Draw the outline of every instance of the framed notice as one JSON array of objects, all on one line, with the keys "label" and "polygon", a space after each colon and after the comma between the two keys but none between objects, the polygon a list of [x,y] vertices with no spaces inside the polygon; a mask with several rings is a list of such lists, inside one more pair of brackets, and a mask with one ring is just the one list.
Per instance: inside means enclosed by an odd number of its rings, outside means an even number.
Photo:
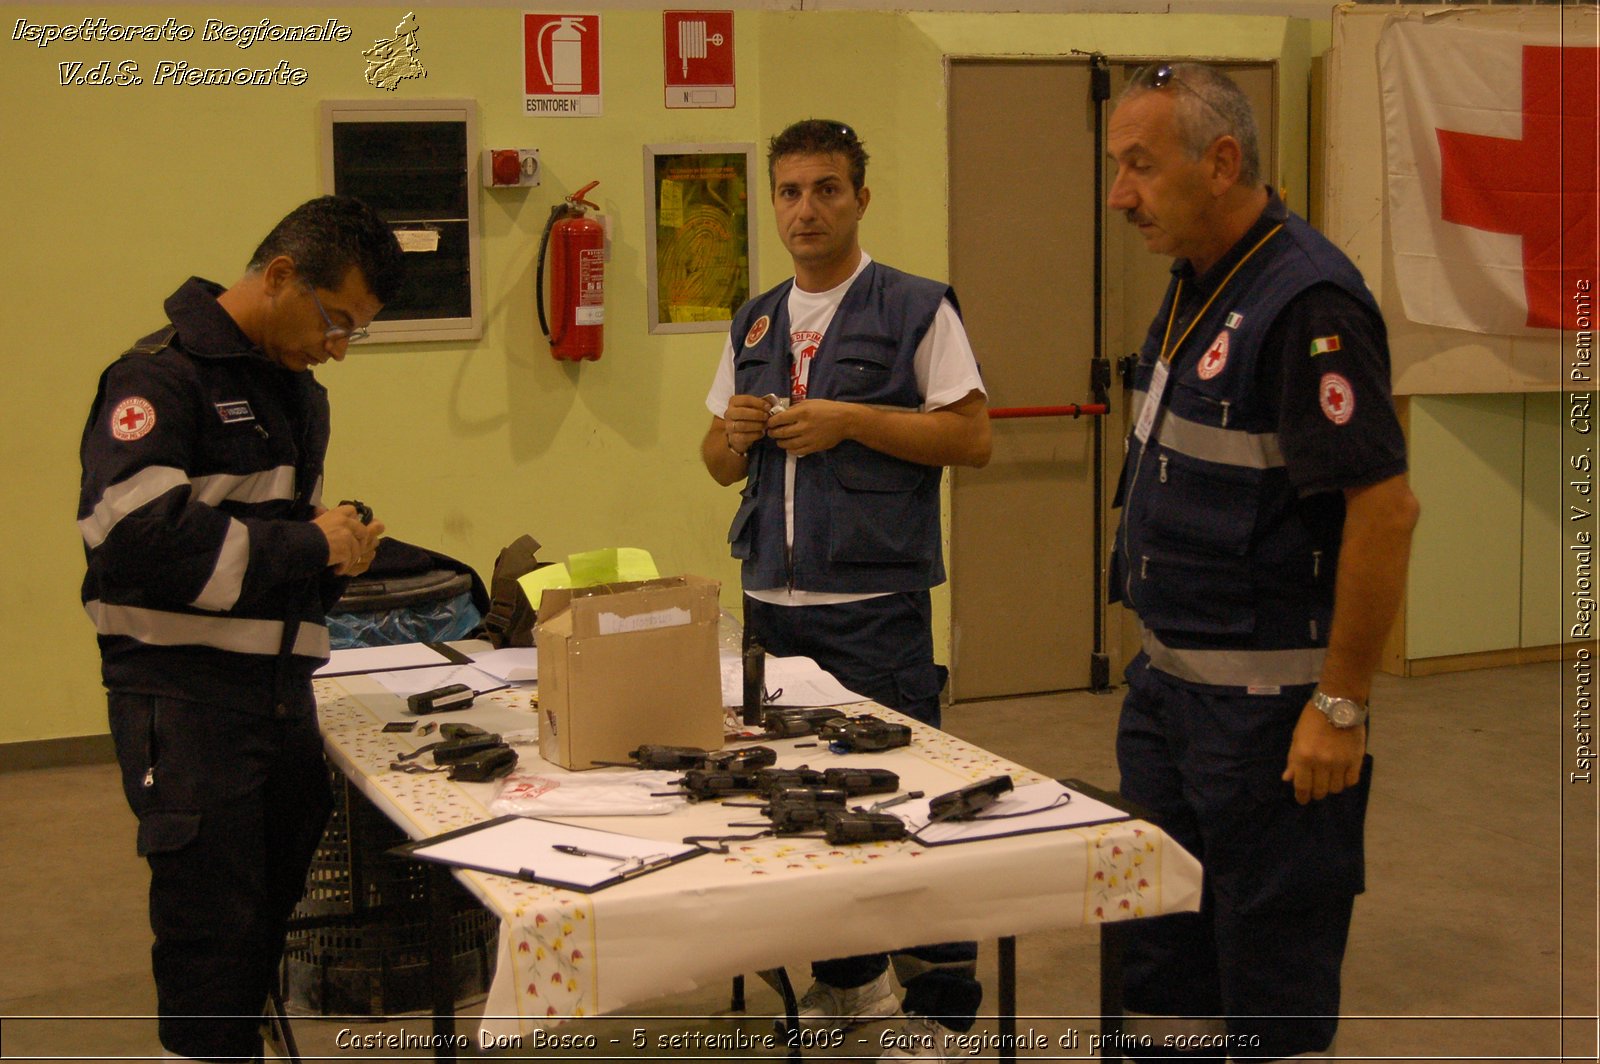
[{"label": "framed notice", "polygon": [[711,145],[646,145],[644,149],[644,185],[646,192],[649,332],[654,333],[716,332],[724,330],[738,308],[749,299],[756,255],[755,236],[750,224],[748,190],[756,164],[755,144],[715,144]]}]

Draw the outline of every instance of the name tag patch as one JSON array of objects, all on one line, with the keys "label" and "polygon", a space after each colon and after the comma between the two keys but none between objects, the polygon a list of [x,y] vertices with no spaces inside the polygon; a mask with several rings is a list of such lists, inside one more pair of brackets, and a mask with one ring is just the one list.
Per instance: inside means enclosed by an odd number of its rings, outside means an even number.
[{"label": "name tag patch", "polygon": [[256,420],[255,416],[248,402],[243,400],[222,402],[214,404],[222,423],[229,424]]}]

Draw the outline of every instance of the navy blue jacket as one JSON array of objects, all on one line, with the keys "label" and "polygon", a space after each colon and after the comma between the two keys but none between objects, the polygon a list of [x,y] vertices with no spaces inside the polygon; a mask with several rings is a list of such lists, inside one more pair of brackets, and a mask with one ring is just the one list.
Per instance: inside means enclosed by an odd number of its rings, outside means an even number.
[{"label": "navy blue jacket", "polygon": [[79,523],[88,562],[81,598],[98,631],[105,685],[112,690],[222,703],[256,714],[296,715],[314,711],[309,676],[329,655],[325,614],[346,583],[328,570],[326,538],[310,521],[319,502],[330,418],[326,391],[309,372],[288,372],[251,345],[216,299],[221,286],[192,277],[164,305],[172,325],[151,335],[105,370],[82,436]]}]

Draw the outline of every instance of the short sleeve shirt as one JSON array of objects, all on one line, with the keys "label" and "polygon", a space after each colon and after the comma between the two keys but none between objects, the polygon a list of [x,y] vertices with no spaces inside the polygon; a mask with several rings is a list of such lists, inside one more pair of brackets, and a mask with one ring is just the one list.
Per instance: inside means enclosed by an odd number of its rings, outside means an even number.
[{"label": "short sleeve shirt", "polygon": [[1278,437],[1290,479],[1301,496],[1371,485],[1407,471],[1405,441],[1392,402],[1388,351],[1382,323],[1369,308],[1333,283],[1312,286],[1293,299],[1279,315],[1267,336],[1267,350],[1283,352],[1281,358],[1264,360],[1267,388],[1278,389],[1280,406]]}]

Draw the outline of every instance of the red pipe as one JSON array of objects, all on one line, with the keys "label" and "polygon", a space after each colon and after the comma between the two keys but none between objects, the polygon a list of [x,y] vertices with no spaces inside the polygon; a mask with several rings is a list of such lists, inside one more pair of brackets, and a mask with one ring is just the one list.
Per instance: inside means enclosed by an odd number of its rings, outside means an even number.
[{"label": "red pipe", "polygon": [[1108,404],[1074,404],[1059,406],[1044,406],[995,408],[988,411],[990,419],[1002,419],[1050,417],[1106,416],[1109,411]]}]

